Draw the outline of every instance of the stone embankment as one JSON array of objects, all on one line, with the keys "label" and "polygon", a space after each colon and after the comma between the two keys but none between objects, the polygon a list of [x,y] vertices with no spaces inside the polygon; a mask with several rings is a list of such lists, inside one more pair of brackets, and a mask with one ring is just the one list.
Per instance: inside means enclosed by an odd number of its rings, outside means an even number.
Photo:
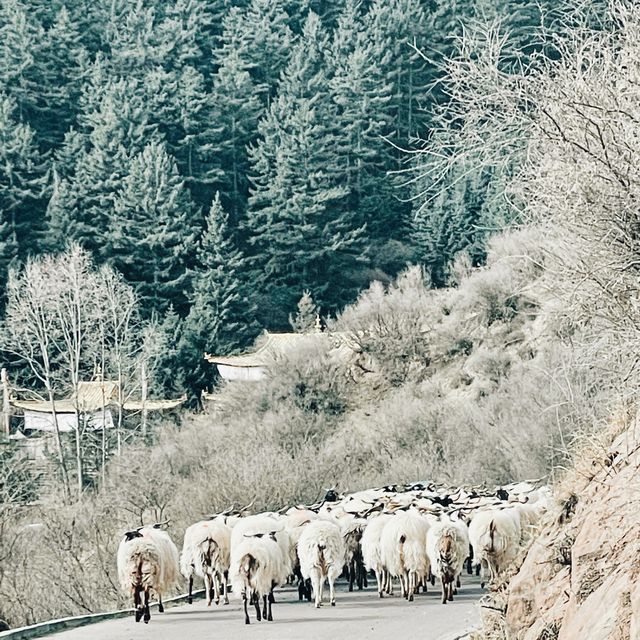
[{"label": "stone embankment", "polygon": [[504,615],[496,615],[491,602],[487,603],[489,615],[487,638],[504,636],[510,640],[631,640],[640,638],[640,479],[640,423],[637,416],[631,420],[619,421],[597,441],[591,440],[558,489],[559,508],[530,548],[520,569],[503,592],[494,595],[493,604],[504,611]]}]

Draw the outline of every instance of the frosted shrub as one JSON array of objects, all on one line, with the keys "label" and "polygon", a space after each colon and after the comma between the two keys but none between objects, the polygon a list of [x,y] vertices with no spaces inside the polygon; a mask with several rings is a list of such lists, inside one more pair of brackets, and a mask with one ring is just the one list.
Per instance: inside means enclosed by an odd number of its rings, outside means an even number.
[{"label": "frosted shrub", "polygon": [[418,267],[411,267],[386,289],[380,282],[374,282],[367,291],[361,294],[356,304],[346,309],[340,316],[335,324],[335,330],[350,332],[363,352],[372,356],[384,378],[392,385],[399,386],[417,370],[424,370],[430,359],[429,346],[429,335],[436,313],[433,293],[430,289],[425,271]]}]

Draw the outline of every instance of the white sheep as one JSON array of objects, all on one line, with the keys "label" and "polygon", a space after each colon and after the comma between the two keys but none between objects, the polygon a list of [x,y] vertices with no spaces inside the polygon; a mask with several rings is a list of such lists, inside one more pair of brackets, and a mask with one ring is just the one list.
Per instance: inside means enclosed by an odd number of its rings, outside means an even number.
[{"label": "white sheep", "polygon": [[430,527],[427,533],[427,552],[430,560],[431,570],[433,574],[441,579],[442,591],[442,603],[446,604],[447,600],[451,601],[455,592],[454,582],[459,587],[459,581],[469,550],[469,539],[467,525],[460,520],[451,520],[448,516]]},{"label": "white sheep", "polygon": [[178,550],[166,531],[160,530],[159,525],[152,525],[126,532],[118,547],[117,556],[117,572],[122,589],[127,593],[133,595],[136,623],[144,616],[144,622],[148,623],[150,619],[149,600],[152,590],[158,596],[159,612],[163,612],[162,596],[173,588],[179,576]]},{"label": "white sheep", "polygon": [[345,556],[345,564],[348,575],[349,585],[349,591],[352,592],[355,583],[360,591],[368,586],[367,577],[363,562],[362,553],[361,541],[364,529],[367,523],[366,519],[352,516],[343,518],[339,522],[346,549]]},{"label": "white sheep", "polygon": [[307,509],[292,508],[287,512],[285,520],[285,526],[290,538],[291,549],[292,571],[293,575],[298,581],[298,591],[299,601],[305,599],[311,602],[311,581],[303,577],[300,568],[300,561],[298,556],[297,545],[305,526],[319,517],[316,513]]},{"label": "white sheep", "polygon": [[493,579],[513,562],[520,548],[521,532],[520,513],[514,508],[501,509],[497,508],[491,508],[474,513],[469,528],[469,537],[474,556],[474,563],[480,565],[483,576],[485,568],[489,568],[490,578]]},{"label": "white sheep", "polygon": [[[272,619],[273,588],[286,582],[292,570],[289,537],[282,522],[264,514],[245,518],[236,523],[231,533],[231,552],[230,575],[234,593],[242,597],[244,605],[245,623],[249,624],[248,604],[255,605],[257,621]],[[262,615],[260,609],[260,598],[262,598],[263,606]]]},{"label": "white sheep", "polygon": [[402,596],[413,602],[419,581],[426,585],[426,579],[429,573],[430,565],[426,550],[426,538],[429,525],[427,519],[414,510],[397,511],[386,524],[382,532],[380,542],[382,559],[390,575],[400,578]]},{"label": "white sheep", "polygon": [[335,606],[335,597],[334,584],[336,579],[342,571],[345,561],[345,545],[339,525],[324,519],[318,519],[306,525],[298,542],[298,554],[300,561],[300,567],[303,577],[311,580],[315,599],[316,608],[321,607],[325,578],[329,584],[331,606]]},{"label": "white sheep", "polygon": [[216,518],[210,520],[200,521],[187,528],[184,537],[182,552],[180,558],[180,569],[183,576],[189,580],[188,593],[188,602],[192,603],[192,591],[194,574],[204,579],[207,602],[209,607],[215,594],[215,604],[219,604],[221,583],[225,605],[229,603],[227,588],[230,560],[230,540],[231,530],[224,522],[224,518]]},{"label": "white sheep", "polygon": [[382,557],[380,544],[381,534],[387,522],[393,517],[389,514],[384,513],[369,519],[364,529],[361,541],[363,560],[366,569],[374,571],[377,583],[379,597],[382,598],[384,593],[387,582],[387,571]]}]

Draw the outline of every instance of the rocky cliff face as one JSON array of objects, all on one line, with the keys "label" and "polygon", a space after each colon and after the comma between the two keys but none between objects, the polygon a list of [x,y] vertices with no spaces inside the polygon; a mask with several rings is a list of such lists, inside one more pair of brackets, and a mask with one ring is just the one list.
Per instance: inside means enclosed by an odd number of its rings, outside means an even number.
[{"label": "rocky cliff face", "polygon": [[496,599],[503,607],[506,597],[506,614],[497,625],[494,615],[494,632],[500,627],[499,635],[510,640],[633,640],[640,638],[640,481],[640,424],[636,416],[631,423],[627,420],[613,425],[600,442],[592,443],[588,451],[579,457],[580,461],[559,488],[560,507],[531,546],[519,571]]}]

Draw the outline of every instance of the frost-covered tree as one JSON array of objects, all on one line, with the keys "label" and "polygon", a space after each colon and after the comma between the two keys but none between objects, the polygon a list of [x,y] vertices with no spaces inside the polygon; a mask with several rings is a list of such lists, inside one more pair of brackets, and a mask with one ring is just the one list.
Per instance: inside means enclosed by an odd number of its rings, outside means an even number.
[{"label": "frost-covered tree", "polygon": [[228,225],[228,216],[222,206],[220,196],[216,194],[207,217],[204,230],[198,249],[198,265],[193,278],[193,304],[184,324],[183,339],[183,363],[186,383],[196,397],[211,381],[211,368],[203,359],[203,353],[231,353],[239,348],[246,347],[256,336],[259,331],[254,318],[256,310],[251,293],[242,277],[246,270],[245,259],[235,244]]},{"label": "frost-covered tree", "polygon": [[109,236],[108,255],[111,263],[119,269],[133,286],[140,299],[144,313],[148,316],[153,312],[163,313],[172,304],[178,312],[184,313],[187,307],[187,295],[191,278],[192,257],[195,244],[197,222],[189,195],[179,174],[174,160],[168,155],[163,144],[152,143],[132,159],[128,172],[113,197],[113,211],[109,218]]},{"label": "frost-covered tree", "polygon": [[72,167],[67,166],[67,175],[62,174],[49,204],[48,215],[51,234],[59,246],[66,240],[74,240],[96,253],[108,253],[110,244],[109,219],[113,212],[116,193],[120,190],[124,178],[128,173],[132,158],[141,152],[144,147],[157,138],[157,128],[149,120],[148,108],[143,89],[137,80],[107,81],[105,87],[101,82],[104,77],[103,71],[97,63],[92,71],[99,77],[95,83],[88,84],[83,93],[83,112],[80,119],[82,129],[80,138],[75,135],[67,136],[66,141],[73,148],[66,156],[72,155],[75,161]]},{"label": "frost-covered tree", "polygon": [[260,89],[264,102],[268,104],[275,92],[279,77],[289,58],[294,37],[288,25],[288,15],[284,9],[282,0],[252,0],[246,9],[234,8],[225,16],[220,48],[213,52],[217,64],[222,65],[227,57],[235,52],[242,61],[245,68],[249,69],[256,86]]},{"label": "frost-covered tree", "polygon": [[223,203],[230,216],[232,225],[237,226],[246,209],[249,187],[250,168],[247,148],[249,144],[255,141],[258,121],[263,112],[256,85],[249,72],[249,68],[237,52],[231,51],[222,63],[213,79],[213,122],[218,125],[217,139],[213,148],[221,170],[221,177],[217,182]]},{"label": "frost-covered tree", "polygon": [[[5,268],[20,247],[26,254],[37,246],[38,232],[42,230],[43,220],[41,209],[41,202],[46,182],[45,170],[42,158],[38,151],[34,132],[28,125],[20,123],[17,119],[18,108],[15,99],[0,92],[0,211],[2,211],[2,221],[0,225],[3,247],[2,251]],[[6,278],[6,272],[0,266],[0,279]]]},{"label": "frost-covered tree", "polygon": [[279,95],[257,128],[261,138],[251,152],[252,168],[255,178],[250,198],[246,224],[250,235],[249,241],[253,247],[255,276],[265,300],[259,306],[265,314],[265,320],[278,326],[286,326],[288,312],[295,304],[295,291],[310,289],[323,308],[334,308],[346,293],[332,288],[333,281],[354,265],[363,248],[361,228],[357,226],[354,213],[344,205],[348,192],[336,163],[335,150],[336,135],[333,104],[327,95],[327,80],[322,63],[327,40],[318,17],[310,13],[302,39],[296,47],[279,86]]},{"label": "frost-covered tree", "polygon": [[295,316],[289,315],[289,322],[295,333],[310,333],[316,329],[319,321],[319,310],[312,297],[310,291],[304,291],[302,296],[297,304],[297,311]]}]

